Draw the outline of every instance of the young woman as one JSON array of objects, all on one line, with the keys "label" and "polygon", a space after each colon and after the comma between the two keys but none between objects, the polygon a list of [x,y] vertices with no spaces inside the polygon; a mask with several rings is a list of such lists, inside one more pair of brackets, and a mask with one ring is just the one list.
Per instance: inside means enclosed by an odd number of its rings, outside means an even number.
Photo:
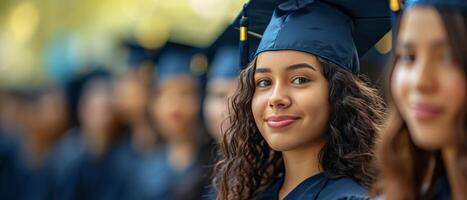
[{"label": "young woman", "polygon": [[[377,28],[363,40],[358,40],[358,34],[353,36],[351,22],[361,22],[356,16],[365,17],[364,9],[356,8],[341,2],[332,5],[321,1],[285,1],[278,5],[261,5],[256,1],[250,1],[247,7],[249,13],[269,13],[256,11],[254,6],[265,7],[276,7],[268,26],[264,32],[253,62],[241,72],[239,86],[233,98],[230,115],[231,127],[225,132],[221,146],[221,160],[217,163],[215,184],[217,188],[217,199],[367,199],[367,187],[373,182],[374,174],[371,162],[373,158],[372,149],[382,116],[383,103],[377,92],[358,76],[358,54],[362,55],[367,50],[390,28],[386,20],[381,22],[386,25],[381,30]],[[369,1],[367,5],[376,6],[371,9],[381,9],[384,16],[385,1]],[[249,22],[257,22],[258,18],[251,17]],[[376,15],[366,18],[369,22]],[[353,13],[350,17],[342,13]],[[362,23],[360,28],[370,25]],[[378,19],[388,19],[381,15]]]},{"label": "young woman", "polygon": [[199,77],[191,70],[195,63],[193,59],[197,58],[193,47],[170,43],[164,49],[157,66],[153,94],[150,104],[150,113],[160,138],[161,144],[152,154],[147,156],[142,162],[136,173],[136,194],[131,198],[136,199],[199,199],[203,194],[205,177],[203,154],[204,147],[202,141],[207,138],[202,129],[199,118],[200,106],[200,84]]},{"label": "young woman", "polygon": [[239,71],[240,73],[240,65],[238,61],[238,47],[231,45],[225,45],[216,52],[208,77],[207,86],[207,93],[204,102],[204,115],[207,127],[209,132],[214,139],[219,142],[222,137],[222,130],[226,130],[229,125],[227,120],[228,110],[228,100],[233,94],[237,86]]},{"label": "young woman", "polygon": [[387,126],[383,129],[382,140],[378,147],[381,172],[381,180],[378,187],[379,192],[388,199],[455,199],[467,199],[467,193],[467,154],[466,119],[465,115],[466,103],[467,30],[467,4],[465,0],[454,0],[450,1],[438,0],[421,0],[419,1],[407,1],[398,25],[397,40],[395,50],[395,59],[389,78],[389,90],[393,105]]}]

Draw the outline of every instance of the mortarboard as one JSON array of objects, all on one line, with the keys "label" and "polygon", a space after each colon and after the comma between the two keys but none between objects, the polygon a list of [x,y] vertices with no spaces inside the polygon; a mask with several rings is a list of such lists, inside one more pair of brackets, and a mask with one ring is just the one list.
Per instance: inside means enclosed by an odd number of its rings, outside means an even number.
[{"label": "mortarboard", "polygon": [[467,1],[465,0],[406,0],[404,6],[407,8],[418,5],[426,5],[435,6],[443,8],[452,8],[461,9],[465,11],[467,11]]},{"label": "mortarboard", "polygon": [[278,1],[264,0],[250,0],[245,6],[240,16],[236,18],[236,23],[240,24],[240,45],[243,57],[241,61],[242,66],[249,62],[261,52],[276,50],[295,50],[310,53],[335,64],[355,74],[359,73],[359,57],[363,56],[380,38],[391,29],[391,19],[387,0],[282,0]]},{"label": "mortarboard", "polygon": [[[201,49],[186,45],[170,42],[169,42],[161,49],[161,54],[158,61],[156,65],[155,76],[156,81],[162,81],[175,76],[186,75],[196,77],[194,76],[199,75],[200,68],[205,68],[206,63],[205,58],[202,62],[199,58],[202,53]],[[201,57],[206,58],[205,56],[201,56]]]},{"label": "mortarboard", "polygon": [[241,69],[239,59],[240,54],[238,48],[238,34],[236,30],[230,25],[213,43],[210,47],[214,52],[214,56],[209,69],[208,77],[218,79],[229,79],[237,77],[239,74]]},{"label": "mortarboard", "polygon": [[146,62],[153,62],[157,57],[159,53],[159,49],[149,49],[145,48],[138,43],[137,41],[133,40],[126,40],[122,42],[122,47],[127,50],[128,54],[127,62],[129,67],[131,68],[138,67],[142,64]]}]

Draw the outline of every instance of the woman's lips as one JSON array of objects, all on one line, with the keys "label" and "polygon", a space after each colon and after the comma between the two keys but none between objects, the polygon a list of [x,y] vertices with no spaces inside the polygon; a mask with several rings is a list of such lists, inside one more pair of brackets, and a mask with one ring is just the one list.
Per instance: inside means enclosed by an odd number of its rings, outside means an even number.
[{"label": "woman's lips", "polygon": [[420,103],[416,103],[411,106],[411,109],[416,119],[423,120],[428,120],[436,118],[438,116],[442,113],[442,109],[438,107],[428,104]]},{"label": "woman's lips", "polygon": [[287,115],[274,115],[276,116],[271,116],[266,118],[266,122],[269,127],[272,128],[282,128],[288,126],[299,119],[300,119],[300,117]]}]

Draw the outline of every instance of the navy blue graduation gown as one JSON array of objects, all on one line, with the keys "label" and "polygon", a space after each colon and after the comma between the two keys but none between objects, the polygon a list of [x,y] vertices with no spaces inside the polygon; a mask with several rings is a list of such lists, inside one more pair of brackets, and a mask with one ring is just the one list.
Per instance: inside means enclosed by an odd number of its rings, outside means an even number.
[{"label": "navy blue graduation gown", "polygon": [[177,170],[170,165],[168,157],[168,151],[166,147],[162,147],[142,162],[135,177],[134,184],[137,192],[134,196],[134,199],[138,199],[142,200],[149,199],[165,200],[184,199],[199,199],[202,191],[199,191],[200,180],[202,179],[201,175],[205,175],[205,172],[200,164],[198,160],[194,160],[189,166],[184,169]]},{"label": "navy blue graduation gown", "polygon": [[[354,180],[350,178],[344,178],[346,177],[332,179],[327,177],[322,173],[321,173],[308,178],[302,182],[289,193],[283,200],[296,200],[300,199],[313,200],[357,200],[368,199],[368,191],[362,186]],[[279,191],[281,187],[283,182],[283,178],[274,183],[267,191],[260,195],[260,200],[278,200]]]}]

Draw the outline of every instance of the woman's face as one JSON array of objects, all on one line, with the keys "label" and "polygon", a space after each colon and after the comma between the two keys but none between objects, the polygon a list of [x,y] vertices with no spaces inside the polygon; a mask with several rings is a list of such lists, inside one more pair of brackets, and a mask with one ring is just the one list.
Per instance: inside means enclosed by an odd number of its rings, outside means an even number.
[{"label": "woman's face", "polygon": [[280,51],[269,51],[261,53],[257,56],[256,67],[254,76],[255,86],[255,90],[252,102],[252,109],[256,124],[259,130],[271,148],[277,151],[287,151],[310,147],[310,145],[323,145],[326,141],[324,133],[327,129],[330,116],[329,90],[328,81],[324,76],[323,67],[318,58],[310,54],[298,51],[282,50]]},{"label": "woman's face", "polygon": [[396,53],[398,57],[391,79],[391,91],[397,106],[408,127],[414,142],[419,146],[426,149],[438,149],[454,142],[454,133],[461,130],[465,111],[466,91],[466,83],[465,74],[459,65],[454,62],[448,39],[439,14],[433,8],[425,7],[415,7],[405,13],[400,24]]},{"label": "woman's face", "polygon": [[[97,79],[92,81],[88,83],[83,94],[83,98],[79,104],[79,119],[82,126],[86,134],[105,133],[107,134],[113,128],[114,124],[114,108],[112,104],[112,95],[109,87],[105,81]],[[91,135],[91,137],[104,137],[101,135]]]},{"label": "woman's face", "polygon": [[145,86],[145,82],[144,77],[140,76],[134,72],[129,72],[123,75],[116,83],[114,92],[116,97],[115,100],[117,110],[120,114],[125,116],[120,116],[118,117],[129,118],[128,121],[135,120],[130,118],[135,118],[139,119],[144,114],[147,101],[148,97],[148,92]]},{"label": "woman's face", "polygon": [[176,140],[191,137],[190,135],[195,127],[197,120],[197,116],[199,112],[199,102],[198,85],[197,81],[190,77],[186,76],[177,76],[164,81],[158,87],[157,93],[151,108],[152,115],[154,116],[156,127],[160,130],[160,134],[166,139],[170,140],[172,139]]},{"label": "woman's face", "polygon": [[226,130],[230,126],[228,120],[226,120],[228,111],[228,99],[232,96],[235,91],[237,84],[237,78],[231,79],[214,79],[209,81],[207,85],[207,95],[204,102],[204,114],[209,132],[213,137],[219,141],[222,135],[221,130]]}]

